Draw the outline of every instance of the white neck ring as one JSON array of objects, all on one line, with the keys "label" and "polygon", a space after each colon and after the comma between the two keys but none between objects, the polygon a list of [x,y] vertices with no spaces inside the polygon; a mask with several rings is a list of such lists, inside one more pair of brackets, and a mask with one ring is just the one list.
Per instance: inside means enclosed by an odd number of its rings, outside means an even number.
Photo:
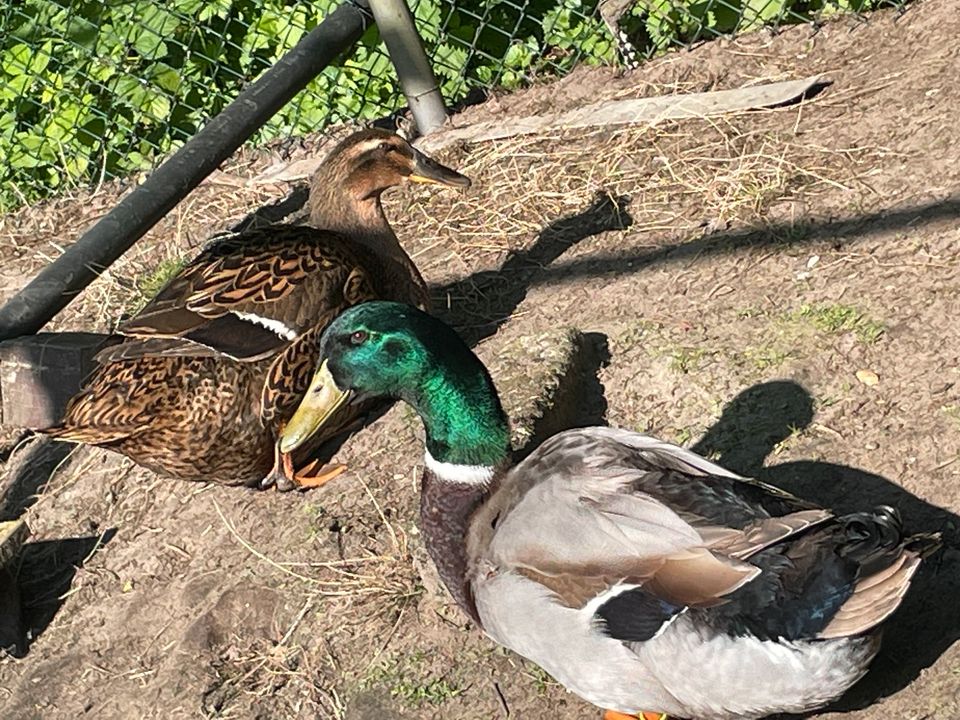
[{"label": "white neck ring", "polygon": [[461,485],[486,486],[492,480],[494,473],[494,468],[489,466],[473,465],[465,465],[438,461],[430,454],[429,450],[425,450],[424,458],[425,466],[440,480]]}]

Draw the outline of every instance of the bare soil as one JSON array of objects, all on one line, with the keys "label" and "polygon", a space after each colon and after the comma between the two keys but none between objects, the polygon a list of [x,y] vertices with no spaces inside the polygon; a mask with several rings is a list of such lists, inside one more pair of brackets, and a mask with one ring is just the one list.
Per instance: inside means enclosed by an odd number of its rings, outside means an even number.
[{"label": "bare soil", "polygon": [[[712,89],[826,73],[834,85],[798,106],[713,119],[522,138],[451,149],[441,157],[476,180],[465,195],[406,189],[391,194],[387,211],[434,289],[437,310],[476,344],[519,418],[519,446],[567,423],[603,422],[653,432],[719,458],[722,463],[843,510],[885,503],[900,507],[910,530],[944,532],[946,546],[921,571],[869,675],[822,718],[948,720],[960,717],[960,313],[960,86],[960,23],[953,0],[914,2],[903,16],[890,12],[713,43],[649,63],[637,71],[582,69],[562,81],[491,99],[462,113],[457,123],[553,112],[605,98]],[[351,470],[321,490],[288,495],[163,480],[111,453],[13,436],[4,454],[3,518],[25,513],[33,533],[19,573],[32,637],[21,657],[0,659],[0,704],[4,718],[593,718],[599,713],[555,684],[546,674],[483,638],[449,601],[424,557],[415,521],[420,428],[409,410],[398,407],[345,443],[338,456]],[[54,322],[53,328],[109,328],[143,299],[142,278],[158,261],[191,253],[198,243],[288,188],[248,182],[278,159],[278,150],[244,153],[197,191]],[[0,282],[7,297],[126,189],[108,185],[0,218]],[[545,385],[564,397],[560,416],[541,398]],[[312,140],[292,154],[301,157],[318,144]]]}]

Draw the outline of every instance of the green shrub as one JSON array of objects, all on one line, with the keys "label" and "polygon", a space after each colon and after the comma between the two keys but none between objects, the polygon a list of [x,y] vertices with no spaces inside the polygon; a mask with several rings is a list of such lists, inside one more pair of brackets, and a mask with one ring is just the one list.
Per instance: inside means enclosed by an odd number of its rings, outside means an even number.
[{"label": "green shrub", "polygon": [[[156,156],[177,147],[223,107],[247,82],[258,75],[315,24],[305,7],[279,0],[112,0],[25,0],[16,10],[7,10],[0,59],[0,102],[5,109],[0,121],[0,145],[7,160],[2,181],[8,197],[14,185],[28,201],[38,194],[98,177],[123,175],[147,167]],[[275,132],[291,122],[289,110],[275,121]],[[332,0],[318,0],[323,13],[335,4]]]}]

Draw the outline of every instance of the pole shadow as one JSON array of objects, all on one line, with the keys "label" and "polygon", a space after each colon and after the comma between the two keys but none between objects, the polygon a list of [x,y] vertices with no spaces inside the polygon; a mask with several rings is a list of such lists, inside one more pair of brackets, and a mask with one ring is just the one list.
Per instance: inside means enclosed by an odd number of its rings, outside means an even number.
[{"label": "pole shadow", "polygon": [[885,232],[915,228],[941,221],[960,219],[960,195],[932,202],[882,210],[845,219],[816,219],[778,222],[756,227],[712,232],[699,238],[666,244],[654,249],[597,253],[570,261],[557,263],[542,272],[532,281],[532,285],[548,285],[583,278],[599,278],[635,274],[651,267],[708,259],[715,256],[730,255],[747,250],[782,249],[829,241],[835,249],[854,246]]},{"label": "pole shadow", "polygon": [[944,653],[960,636],[960,516],[924,501],[881,475],[844,465],[818,461],[792,461],[764,467],[763,462],[777,444],[796,430],[808,426],[814,417],[812,397],[803,387],[793,381],[780,380],[754,385],[738,395],[725,408],[720,419],[692,449],[700,455],[717,454],[719,464],[746,476],[756,478],[840,513],[852,512],[887,504],[900,510],[907,533],[942,532],[944,547],[922,564],[900,608],[885,625],[883,644],[866,677],[824,711],[843,712],[862,709],[905,688]]}]

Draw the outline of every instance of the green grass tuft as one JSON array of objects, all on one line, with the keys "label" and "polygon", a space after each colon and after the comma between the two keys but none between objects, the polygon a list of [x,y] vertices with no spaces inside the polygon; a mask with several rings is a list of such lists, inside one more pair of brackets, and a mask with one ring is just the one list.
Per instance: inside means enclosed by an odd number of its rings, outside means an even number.
[{"label": "green grass tuft", "polygon": [[781,366],[790,356],[789,352],[773,347],[747,347],[743,354],[744,358],[754,366],[758,370],[765,370]]},{"label": "green grass tuft", "polygon": [[683,374],[687,374],[695,371],[699,369],[704,358],[708,355],[708,351],[701,348],[683,346],[672,349],[669,354],[669,365],[670,369]]},{"label": "green grass tuft", "polygon": [[941,407],[942,412],[951,420],[960,427],[960,405],[956,404],[949,405],[945,405]]},{"label": "green grass tuft", "polygon": [[538,696],[545,695],[549,687],[558,685],[557,681],[550,675],[546,671],[532,663],[525,663],[523,674],[527,676],[531,681]]},{"label": "green grass tuft", "polygon": [[146,273],[137,279],[136,286],[144,304],[155,296],[183,267],[186,262],[182,259],[169,258],[161,261],[152,271]]},{"label": "green grass tuft", "polygon": [[864,312],[853,306],[836,303],[832,304],[804,305],[795,313],[796,318],[808,322],[821,331],[837,334],[853,331],[861,343],[869,345],[877,342],[886,330],[884,324],[867,316]]},{"label": "green grass tuft", "polygon": [[412,707],[418,707],[425,704],[438,705],[461,695],[465,690],[456,682],[445,677],[430,676],[423,666],[425,658],[423,653],[417,652],[404,657],[397,657],[380,663],[372,668],[359,685],[365,689],[377,684],[389,690],[390,694]]}]

